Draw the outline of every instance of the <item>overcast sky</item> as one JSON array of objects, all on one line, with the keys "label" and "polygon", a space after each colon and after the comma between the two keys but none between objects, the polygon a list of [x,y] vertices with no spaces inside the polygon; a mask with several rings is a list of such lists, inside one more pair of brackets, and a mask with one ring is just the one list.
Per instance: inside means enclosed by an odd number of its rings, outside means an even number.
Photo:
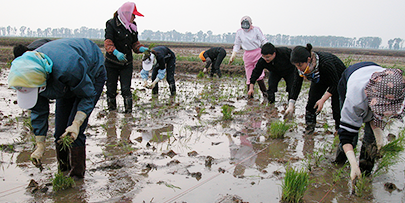
[{"label": "overcast sky", "polygon": [[[252,19],[254,25],[260,27],[264,34],[277,35],[275,34],[302,35],[357,37],[381,37],[385,46],[388,40],[399,37],[405,40],[405,0],[341,0],[337,1],[323,0],[228,0],[204,0],[200,1],[190,0],[136,0],[136,4],[139,12],[146,16],[135,18],[140,34],[143,30],[164,31],[175,30],[182,33],[189,32],[196,33],[200,30],[204,32],[211,30],[214,34],[231,33],[240,28],[240,18],[248,14]],[[121,5],[128,0],[0,0],[0,27],[12,26],[18,28],[25,26],[34,30],[38,28],[45,29],[49,27],[54,28],[64,27],[74,29],[84,26],[91,28],[105,28],[105,23]]]}]

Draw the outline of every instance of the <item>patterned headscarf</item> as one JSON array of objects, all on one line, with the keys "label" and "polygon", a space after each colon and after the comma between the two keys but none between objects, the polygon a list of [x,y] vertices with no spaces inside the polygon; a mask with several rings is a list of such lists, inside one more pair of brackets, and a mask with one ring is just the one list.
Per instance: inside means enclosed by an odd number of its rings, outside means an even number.
[{"label": "patterned headscarf", "polygon": [[133,13],[135,15],[144,16],[137,11],[135,3],[131,2],[125,2],[118,10],[118,17],[123,24],[124,24],[125,28],[131,32],[132,34],[133,30],[135,33],[137,30],[137,26],[132,22],[130,22]]},{"label": "patterned headscarf", "polygon": [[387,123],[391,118],[402,118],[404,111],[405,84],[402,74],[402,70],[396,69],[387,69],[381,72],[377,72],[373,73],[369,82],[366,86],[365,91],[369,102],[369,106],[373,112],[374,117],[373,121],[372,121],[374,125],[383,129]]},{"label": "patterned headscarf", "polygon": [[9,87],[13,88],[18,87],[26,87],[30,88],[46,86],[46,81],[47,75],[51,73],[53,64],[52,60],[46,55],[42,53],[34,51],[27,51],[22,56],[18,57],[13,61],[11,65],[10,70],[8,77],[8,83]]}]

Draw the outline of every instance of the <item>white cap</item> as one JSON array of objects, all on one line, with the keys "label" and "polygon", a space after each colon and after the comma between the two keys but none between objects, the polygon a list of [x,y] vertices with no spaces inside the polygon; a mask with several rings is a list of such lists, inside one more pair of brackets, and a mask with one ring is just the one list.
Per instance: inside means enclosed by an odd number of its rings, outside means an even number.
[{"label": "white cap", "polygon": [[149,58],[143,61],[142,64],[142,68],[146,71],[150,71],[155,63],[156,59],[155,60],[155,55],[152,53]]},{"label": "white cap", "polygon": [[37,102],[38,96],[38,92],[39,88],[37,87],[32,88],[24,87],[15,87],[17,90],[17,102],[20,107],[24,109],[29,109],[33,107],[34,107]]}]

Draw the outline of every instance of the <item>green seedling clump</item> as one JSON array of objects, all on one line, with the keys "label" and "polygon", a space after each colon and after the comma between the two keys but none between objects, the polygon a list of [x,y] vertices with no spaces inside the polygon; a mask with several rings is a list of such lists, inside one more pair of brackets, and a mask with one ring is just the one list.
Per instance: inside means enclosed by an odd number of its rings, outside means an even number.
[{"label": "green seedling clump", "polygon": [[299,170],[295,170],[294,168],[288,166],[282,185],[282,201],[287,202],[301,202],[304,195],[308,187],[310,182],[309,179],[309,173],[303,169]]},{"label": "green seedling clump", "polygon": [[56,173],[54,178],[52,180],[53,191],[66,190],[66,189],[74,187],[75,185],[74,179],[71,177],[64,176],[62,172],[57,172],[59,173]]},{"label": "green seedling clump", "polygon": [[61,150],[69,150],[67,149],[71,148],[71,146],[73,142],[72,138],[69,136],[65,136],[60,139],[60,143],[62,146]]},{"label": "green seedling clump", "polygon": [[200,79],[205,77],[205,75],[203,71],[200,71],[197,76],[197,78],[199,78]]},{"label": "green seedling clump", "polygon": [[233,119],[232,114],[232,113],[234,109],[235,108],[231,106],[226,104],[221,107],[223,116],[223,120],[231,120]]},{"label": "green seedling clump", "polygon": [[284,138],[284,134],[292,127],[292,124],[289,124],[284,121],[277,121],[279,120],[272,122],[270,126],[267,131],[270,137],[274,139]]}]

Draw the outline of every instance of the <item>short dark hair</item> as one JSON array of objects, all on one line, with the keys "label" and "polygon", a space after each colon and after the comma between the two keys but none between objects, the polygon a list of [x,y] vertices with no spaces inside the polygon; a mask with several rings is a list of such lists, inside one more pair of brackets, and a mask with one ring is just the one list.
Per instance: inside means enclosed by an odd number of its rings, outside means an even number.
[{"label": "short dark hair", "polygon": [[298,63],[307,62],[309,56],[310,58],[311,56],[312,46],[309,42],[306,46],[306,47],[301,46],[297,46],[292,50],[290,59],[291,63]]},{"label": "short dark hair", "polygon": [[268,42],[269,43],[265,43],[261,48],[261,54],[264,55],[273,54],[276,50],[273,44]]},{"label": "short dark hair", "polygon": [[13,49],[14,58],[16,58],[22,55],[27,51],[28,51],[28,48],[25,46],[20,44],[16,46]]}]

